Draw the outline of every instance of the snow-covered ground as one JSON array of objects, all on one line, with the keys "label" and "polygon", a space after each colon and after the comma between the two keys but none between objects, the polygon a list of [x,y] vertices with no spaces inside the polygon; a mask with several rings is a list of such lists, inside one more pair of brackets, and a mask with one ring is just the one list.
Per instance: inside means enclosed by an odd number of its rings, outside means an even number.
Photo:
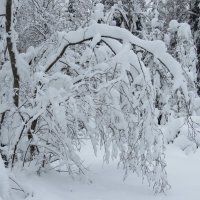
[{"label": "snow-covered ground", "polygon": [[[87,175],[79,180],[74,180],[63,174],[52,173],[48,174],[43,174],[42,176],[32,175],[27,172],[23,174],[19,173],[16,178],[31,194],[25,199],[30,200],[103,200],[179,200],[200,200],[200,149],[196,153],[187,155],[176,147],[174,146],[168,146],[166,151],[167,155],[167,161],[168,165],[167,168],[169,181],[172,187],[172,189],[166,194],[168,195],[160,194],[155,196],[146,183],[142,183],[141,178],[130,174],[127,179],[123,183],[123,171],[116,168],[116,164],[115,162],[108,164],[102,164],[102,160],[98,158],[89,157],[87,151],[81,156],[85,156],[89,165],[90,170]],[[23,196],[23,192],[16,192],[12,195],[14,200],[21,200]]]}]

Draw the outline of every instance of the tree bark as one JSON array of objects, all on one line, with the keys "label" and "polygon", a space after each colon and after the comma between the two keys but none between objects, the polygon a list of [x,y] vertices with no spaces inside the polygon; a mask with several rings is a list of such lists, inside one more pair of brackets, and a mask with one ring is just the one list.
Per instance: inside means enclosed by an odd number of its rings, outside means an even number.
[{"label": "tree bark", "polygon": [[13,85],[14,93],[13,100],[16,107],[20,106],[19,105],[19,84],[20,78],[19,80],[18,70],[16,64],[16,56],[13,48],[12,33],[12,0],[7,0],[6,7],[6,27],[7,39],[6,37],[8,51],[9,53],[10,60],[13,76],[14,82],[13,80]]},{"label": "tree bark", "polygon": [[[39,120],[36,119],[32,122],[31,127],[28,131],[28,139],[30,142],[33,138],[33,134],[36,128],[37,122]],[[32,159],[36,151],[39,152],[37,146],[32,144],[30,146],[30,151],[31,159]]]},{"label": "tree bark", "polygon": [[197,53],[197,63],[196,67],[197,75],[197,90],[199,97],[200,95],[200,10],[199,3],[200,5],[200,0],[196,0],[193,2],[191,2],[190,14],[190,18],[189,23],[191,26],[194,37]]}]

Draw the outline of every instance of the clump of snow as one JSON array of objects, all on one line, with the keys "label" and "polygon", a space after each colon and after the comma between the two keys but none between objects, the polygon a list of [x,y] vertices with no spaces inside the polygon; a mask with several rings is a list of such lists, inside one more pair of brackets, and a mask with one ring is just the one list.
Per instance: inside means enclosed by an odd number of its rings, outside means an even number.
[{"label": "clump of snow", "polygon": [[167,34],[165,34],[164,37],[164,41],[167,46],[171,45],[170,44],[170,36]]},{"label": "clump of snow", "polygon": [[6,200],[8,197],[9,188],[8,177],[3,161],[1,155],[0,156],[0,200],[3,199],[1,200]]},{"label": "clump of snow", "polygon": [[153,18],[151,22],[151,27],[154,28],[155,28],[160,26],[160,24],[157,18]]},{"label": "clump of snow", "polygon": [[186,23],[178,23],[177,20],[171,20],[169,24],[169,27],[168,31],[172,33],[177,32],[179,38],[185,40],[183,39],[187,40],[191,40],[190,39],[192,36],[190,25]]},{"label": "clump of snow", "polygon": [[180,23],[179,25],[178,32],[178,36],[179,38],[184,40],[184,39],[189,41],[192,36],[190,25],[186,23]]},{"label": "clump of snow", "polygon": [[99,20],[103,20],[104,16],[104,5],[100,3],[99,3],[95,6],[95,10],[93,15],[93,19],[98,22]]},{"label": "clump of snow", "polygon": [[167,29],[171,32],[176,32],[178,28],[179,24],[177,20],[171,20],[169,24],[169,29]]},{"label": "clump of snow", "polygon": [[159,14],[159,13],[156,9],[155,11],[155,15],[153,19],[151,21],[151,26],[152,28],[156,28],[161,27],[161,24],[158,18]]},{"label": "clump of snow", "polygon": [[95,36],[94,37],[91,43],[90,44],[91,48],[94,48],[97,44],[98,43],[101,41],[101,36],[102,35],[98,34]]}]

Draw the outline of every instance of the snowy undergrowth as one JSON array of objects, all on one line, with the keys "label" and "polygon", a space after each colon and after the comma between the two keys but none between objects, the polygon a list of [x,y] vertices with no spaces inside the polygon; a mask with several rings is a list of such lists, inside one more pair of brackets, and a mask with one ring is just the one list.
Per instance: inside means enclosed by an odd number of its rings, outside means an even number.
[{"label": "snowy undergrowth", "polygon": [[[88,152],[91,151],[90,147],[85,148],[82,155],[88,164],[88,173],[78,181],[76,178],[74,180],[65,174],[58,174],[54,172],[42,175],[40,177],[27,171],[17,172],[16,177],[21,184],[29,191],[29,196],[25,199],[32,200],[42,200],[46,199],[51,200],[62,200],[66,199],[75,200],[122,200],[120,199],[130,200],[134,199],[141,200],[186,200],[190,199],[195,200],[199,200],[200,190],[199,192],[200,184],[198,178],[200,175],[200,150],[197,150],[195,154],[191,154],[187,155],[174,145],[168,145],[166,153],[168,166],[167,167],[168,177],[172,187],[170,191],[166,195],[162,194],[156,195],[149,189],[148,184],[144,181],[142,184],[141,178],[131,173],[123,183],[122,176],[124,171],[117,169],[117,162],[112,162],[108,164],[102,164],[102,155],[97,158],[91,156]],[[24,194],[19,191],[13,191],[12,195],[14,200],[20,200],[24,199]]]},{"label": "snowy undergrowth", "polygon": [[8,180],[8,175],[3,163],[3,161],[1,155],[0,156],[0,200],[7,200],[8,198],[9,185]]}]

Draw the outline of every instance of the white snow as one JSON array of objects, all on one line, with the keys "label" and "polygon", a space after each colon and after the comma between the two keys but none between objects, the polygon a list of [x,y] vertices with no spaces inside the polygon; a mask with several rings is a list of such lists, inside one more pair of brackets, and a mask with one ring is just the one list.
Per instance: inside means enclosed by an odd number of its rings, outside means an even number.
[{"label": "white snow", "polygon": [[1,0],[0,5],[0,15],[1,15],[5,14],[5,10],[6,0]]},{"label": "white snow", "polygon": [[91,43],[90,44],[91,48],[94,48],[97,44],[97,43],[101,41],[101,35],[99,34],[97,34],[93,39]]},{"label": "white snow", "polygon": [[170,32],[174,32],[177,31],[179,24],[177,20],[171,20],[169,24],[169,30]]},{"label": "white snow", "polygon": [[156,28],[160,26],[160,24],[158,20],[158,18],[153,18],[151,21],[151,26],[152,28]]},{"label": "white snow", "polygon": [[179,89],[177,88],[182,88],[183,93],[187,101],[189,100],[187,90],[187,85],[183,73],[181,66],[171,55],[167,53],[167,49],[165,44],[161,41],[157,40],[158,41],[149,41],[143,40],[131,34],[128,30],[103,24],[94,24],[84,29],[80,29],[77,31],[72,31],[68,33],[62,32],[62,38],[61,36],[62,41],[60,47],[56,51],[51,53],[47,59],[48,61],[43,69],[47,69],[50,64],[56,59],[64,47],[71,43],[77,43],[83,40],[88,40],[91,38],[95,38],[94,41],[98,41],[101,35],[102,40],[106,40],[108,38],[112,38],[109,45],[113,48],[120,48],[121,44],[116,46],[117,40],[122,40],[124,44],[128,43],[132,45],[135,45],[153,54],[154,58],[160,61],[168,71],[172,74],[174,81],[174,90]]},{"label": "white snow", "polygon": [[171,20],[169,24],[169,28],[168,30],[173,33],[174,32],[178,31],[177,32],[179,38],[189,40],[192,36],[190,25],[186,23],[178,23],[178,21],[176,20]]},{"label": "white snow", "polygon": [[9,189],[8,177],[7,172],[4,166],[4,164],[0,153],[0,200],[2,199],[3,200],[7,200]]},{"label": "white snow", "polygon": [[0,104],[0,113],[2,113],[6,111],[8,109],[9,109],[7,104]]},{"label": "white snow", "polygon": [[104,5],[100,3],[99,3],[95,6],[95,10],[93,15],[93,19],[97,22],[98,20],[102,20],[104,17]]},{"label": "white snow", "polygon": [[[200,183],[199,179],[200,175],[200,149],[194,154],[185,155],[185,153],[175,146],[167,146],[167,158],[168,167],[167,165],[168,178],[172,188],[166,195],[160,194],[155,196],[145,181],[143,185],[141,179],[135,175],[129,174],[128,178],[123,182],[122,178],[124,173],[121,169],[117,169],[117,163],[113,161],[111,164],[102,164],[101,156],[98,153],[98,158],[94,158],[90,153],[92,147],[87,147],[82,155],[87,161],[89,169],[88,173],[80,180],[77,179],[73,180],[65,174],[58,174],[54,173],[48,174],[44,174],[40,177],[27,173],[29,172],[24,173],[20,172],[17,176],[19,181],[30,191],[32,191],[27,199],[30,200],[42,200],[46,199],[51,200],[63,200],[67,199],[72,200],[131,200],[135,199],[138,200],[192,200],[198,200],[200,196]],[[15,191],[15,200],[23,200],[23,195]]]},{"label": "white snow", "polygon": [[186,23],[180,23],[179,25],[178,32],[178,36],[180,39],[189,41],[192,36],[190,25]]}]

